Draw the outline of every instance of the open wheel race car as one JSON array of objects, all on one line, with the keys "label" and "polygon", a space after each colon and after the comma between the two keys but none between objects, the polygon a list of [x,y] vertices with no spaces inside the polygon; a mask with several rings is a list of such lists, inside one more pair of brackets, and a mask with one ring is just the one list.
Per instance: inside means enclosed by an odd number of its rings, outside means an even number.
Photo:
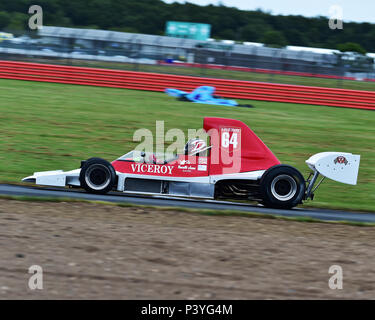
[{"label": "open wheel race car", "polygon": [[[209,117],[204,119],[203,127],[208,136],[209,145],[202,139],[192,139],[186,144],[184,153],[160,158],[155,154],[134,150],[129,152],[111,163],[99,158],[92,158],[81,162],[81,168],[66,172],[61,170],[55,171],[37,172],[22,181],[32,182],[38,185],[81,187],[91,193],[104,194],[112,190],[127,193],[213,199],[221,198],[230,199],[245,199],[257,201],[267,207],[280,208],[291,208],[314,196],[314,192],[325,177],[343,183],[356,185],[360,160],[360,156],[349,153],[333,152],[324,152],[313,155],[306,162],[312,172],[306,181],[298,170],[290,165],[282,164],[264,143],[241,121],[230,119]],[[316,184],[319,174],[323,178]]]}]

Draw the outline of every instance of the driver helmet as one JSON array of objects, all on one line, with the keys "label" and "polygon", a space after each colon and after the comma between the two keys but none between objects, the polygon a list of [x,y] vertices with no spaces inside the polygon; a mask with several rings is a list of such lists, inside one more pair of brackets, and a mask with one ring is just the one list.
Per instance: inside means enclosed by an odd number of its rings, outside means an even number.
[{"label": "driver helmet", "polygon": [[189,155],[190,156],[195,155],[199,155],[199,153],[200,153],[207,150],[207,146],[205,141],[201,139],[193,138],[195,139],[191,139],[186,143],[185,148],[185,155]]}]

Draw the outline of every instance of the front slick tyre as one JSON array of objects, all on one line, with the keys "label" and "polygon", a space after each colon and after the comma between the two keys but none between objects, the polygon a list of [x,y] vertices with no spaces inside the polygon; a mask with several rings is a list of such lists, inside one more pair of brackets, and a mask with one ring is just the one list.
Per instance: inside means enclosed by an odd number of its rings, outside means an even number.
[{"label": "front slick tyre", "polygon": [[289,209],[301,204],[305,193],[305,181],[301,173],[293,167],[288,165],[277,165],[268,169],[263,176],[260,185],[260,190],[263,201],[262,202],[263,206],[274,208]]},{"label": "front slick tyre", "polygon": [[85,161],[81,169],[80,175],[79,179],[82,187],[89,193],[101,194],[105,194],[112,190],[115,184],[116,180],[116,173],[112,165],[107,161],[103,159],[99,158],[91,158]]}]

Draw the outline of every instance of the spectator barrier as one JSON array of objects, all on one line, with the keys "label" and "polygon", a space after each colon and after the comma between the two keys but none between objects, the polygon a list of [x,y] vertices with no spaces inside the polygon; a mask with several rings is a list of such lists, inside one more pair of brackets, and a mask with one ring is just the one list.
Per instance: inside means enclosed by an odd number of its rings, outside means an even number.
[{"label": "spectator barrier", "polygon": [[186,76],[153,73],[115,70],[81,67],[77,67],[43,64],[8,61],[0,61],[0,78],[47,82],[86,85],[154,91],[163,91],[167,88],[175,88],[187,91],[192,90],[198,86],[204,85],[215,86],[217,95],[229,98],[308,104],[375,110],[375,92],[369,91],[340,89],[258,82]]}]

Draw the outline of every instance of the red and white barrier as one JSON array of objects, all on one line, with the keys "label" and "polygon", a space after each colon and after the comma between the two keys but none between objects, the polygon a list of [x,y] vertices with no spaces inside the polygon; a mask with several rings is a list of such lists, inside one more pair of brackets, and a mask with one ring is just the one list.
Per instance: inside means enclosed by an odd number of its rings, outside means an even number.
[{"label": "red and white barrier", "polygon": [[85,85],[120,88],[155,91],[163,91],[167,88],[175,88],[187,91],[192,90],[198,86],[205,85],[215,86],[217,94],[224,97],[232,98],[306,104],[342,107],[375,110],[375,92],[370,91],[352,90],[316,87],[257,82],[186,76],[141,72],[114,70],[94,68],[65,66],[33,63],[6,61],[0,61],[0,78],[47,82]]}]

